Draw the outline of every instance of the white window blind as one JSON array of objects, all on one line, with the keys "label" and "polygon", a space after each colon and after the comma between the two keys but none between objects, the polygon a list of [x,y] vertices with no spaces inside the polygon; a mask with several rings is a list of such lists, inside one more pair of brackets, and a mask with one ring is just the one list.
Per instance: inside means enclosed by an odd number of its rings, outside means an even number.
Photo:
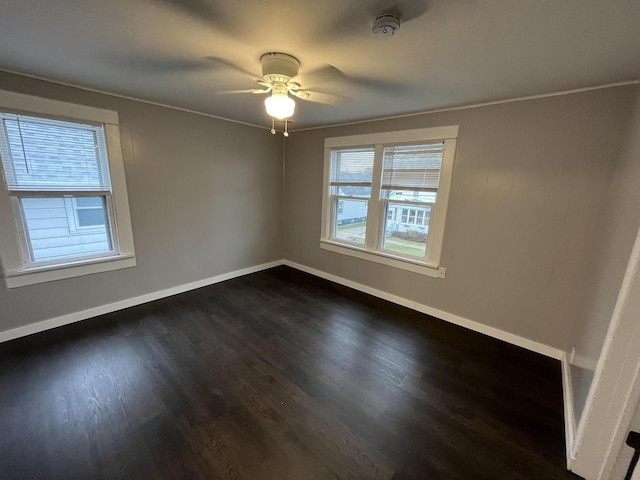
[{"label": "white window blind", "polygon": [[420,145],[398,146],[388,146],[384,148],[383,159],[382,181],[381,188],[387,190],[399,190],[429,192],[436,192],[438,188],[444,148],[444,144],[440,142]]},{"label": "white window blind", "polygon": [[352,186],[370,186],[372,181],[374,158],[374,148],[363,148],[361,149],[353,149],[336,151],[333,161],[332,176],[330,186],[343,186],[347,185]]},{"label": "white window blind", "polygon": [[11,192],[24,191],[110,191],[110,181],[106,144],[103,126],[33,117],[8,113],[0,113],[4,135],[0,135],[4,140],[0,145],[0,152],[8,188]]}]

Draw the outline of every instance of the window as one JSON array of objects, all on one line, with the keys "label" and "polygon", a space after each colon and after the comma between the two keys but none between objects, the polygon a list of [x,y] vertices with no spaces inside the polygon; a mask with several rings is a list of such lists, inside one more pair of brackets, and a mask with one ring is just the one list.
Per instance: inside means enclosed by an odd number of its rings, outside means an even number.
[{"label": "window", "polygon": [[74,197],[70,203],[74,214],[73,221],[74,221],[76,230],[85,229],[105,229],[107,217],[106,197]]},{"label": "window", "polygon": [[446,270],[439,265],[457,132],[457,126],[435,128],[325,139],[325,183],[321,247],[326,249],[442,278]]},{"label": "window", "polygon": [[[12,238],[0,238],[0,249],[7,286],[12,287],[134,265],[133,250],[117,123],[117,114],[110,112],[6,92],[0,92],[0,157],[6,195],[0,201],[0,212],[3,225],[16,225]],[[68,113],[79,114],[81,118],[69,118]],[[100,122],[104,116],[116,123]],[[35,112],[26,113],[28,107],[35,107]]]},{"label": "window", "polygon": [[368,204],[368,199],[371,193],[371,182],[373,171],[374,150],[370,149],[354,149],[337,151],[334,156],[332,174],[330,184],[331,188],[332,204],[336,206],[335,223],[335,237],[343,241],[358,244],[364,244],[366,229],[366,223]]}]

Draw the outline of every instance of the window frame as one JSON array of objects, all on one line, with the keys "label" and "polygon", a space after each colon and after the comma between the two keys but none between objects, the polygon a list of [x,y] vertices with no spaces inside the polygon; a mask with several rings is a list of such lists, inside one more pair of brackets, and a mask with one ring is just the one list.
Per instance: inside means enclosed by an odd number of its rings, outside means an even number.
[{"label": "window frame", "polygon": [[[88,196],[105,196],[112,251],[98,254],[47,261],[32,262],[23,208],[20,205],[20,198],[56,196],[61,197],[60,192],[22,192],[18,195],[10,194],[2,167],[2,187],[0,191],[0,225],[15,227],[0,229],[0,258],[3,276],[7,289],[135,266],[136,262],[119,128],[118,112],[6,91],[0,89],[0,109],[7,112],[56,119],[65,121],[100,124],[104,131],[111,185],[110,191],[98,191],[64,192],[63,197],[67,206],[67,196],[79,195]],[[83,233],[96,227],[88,227]]]},{"label": "window frame", "polygon": [[[440,263],[458,133],[458,124],[436,127],[399,131],[326,138],[324,146],[324,158],[322,216],[320,247],[326,250],[356,257],[437,278],[445,278],[446,270]],[[334,222],[333,199],[329,185],[332,165],[332,152],[336,150],[374,147],[374,162],[371,195],[368,199],[368,212],[366,224],[367,233],[364,245],[343,241],[332,236],[332,231]],[[439,142],[443,141],[444,147],[436,203],[393,200],[384,197],[381,185],[384,147],[388,146]],[[383,231],[389,203],[396,204],[406,204],[407,210],[414,206],[431,206],[429,231],[424,258],[394,252],[382,248],[384,237]]]}]

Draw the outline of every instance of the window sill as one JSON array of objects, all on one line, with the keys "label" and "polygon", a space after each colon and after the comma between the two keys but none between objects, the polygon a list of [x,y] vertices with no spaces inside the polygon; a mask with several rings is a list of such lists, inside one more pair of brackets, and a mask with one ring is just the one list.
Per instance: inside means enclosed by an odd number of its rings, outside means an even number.
[{"label": "window sill", "polygon": [[25,286],[80,276],[126,268],[134,267],[136,264],[135,256],[131,254],[123,254],[110,257],[106,257],[97,259],[72,262],[61,264],[27,268],[20,270],[10,271],[5,273],[5,281],[6,287],[10,289]]},{"label": "window sill", "polygon": [[445,278],[446,268],[439,267],[416,261],[379,252],[375,252],[354,246],[346,245],[341,243],[322,239],[320,242],[320,248],[330,251],[382,264],[436,278]]}]

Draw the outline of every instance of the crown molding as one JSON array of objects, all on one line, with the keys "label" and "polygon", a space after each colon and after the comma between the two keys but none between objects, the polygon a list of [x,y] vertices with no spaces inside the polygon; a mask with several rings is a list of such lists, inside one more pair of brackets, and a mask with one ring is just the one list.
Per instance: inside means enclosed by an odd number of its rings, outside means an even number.
[{"label": "crown molding", "polygon": [[411,117],[444,112],[469,109],[509,103],[566,95],[601,89],[611,88],[629,85],[640,84],[640,79],[634,79],[591,86],[545,93],[526,96],[509,98],[491,101],[448,107],[411,112],[379,117],[374,117],[366,119],[300,128],[298,129],[290,130],[290,133],[329,128],[361,124],[395,119]]}]

